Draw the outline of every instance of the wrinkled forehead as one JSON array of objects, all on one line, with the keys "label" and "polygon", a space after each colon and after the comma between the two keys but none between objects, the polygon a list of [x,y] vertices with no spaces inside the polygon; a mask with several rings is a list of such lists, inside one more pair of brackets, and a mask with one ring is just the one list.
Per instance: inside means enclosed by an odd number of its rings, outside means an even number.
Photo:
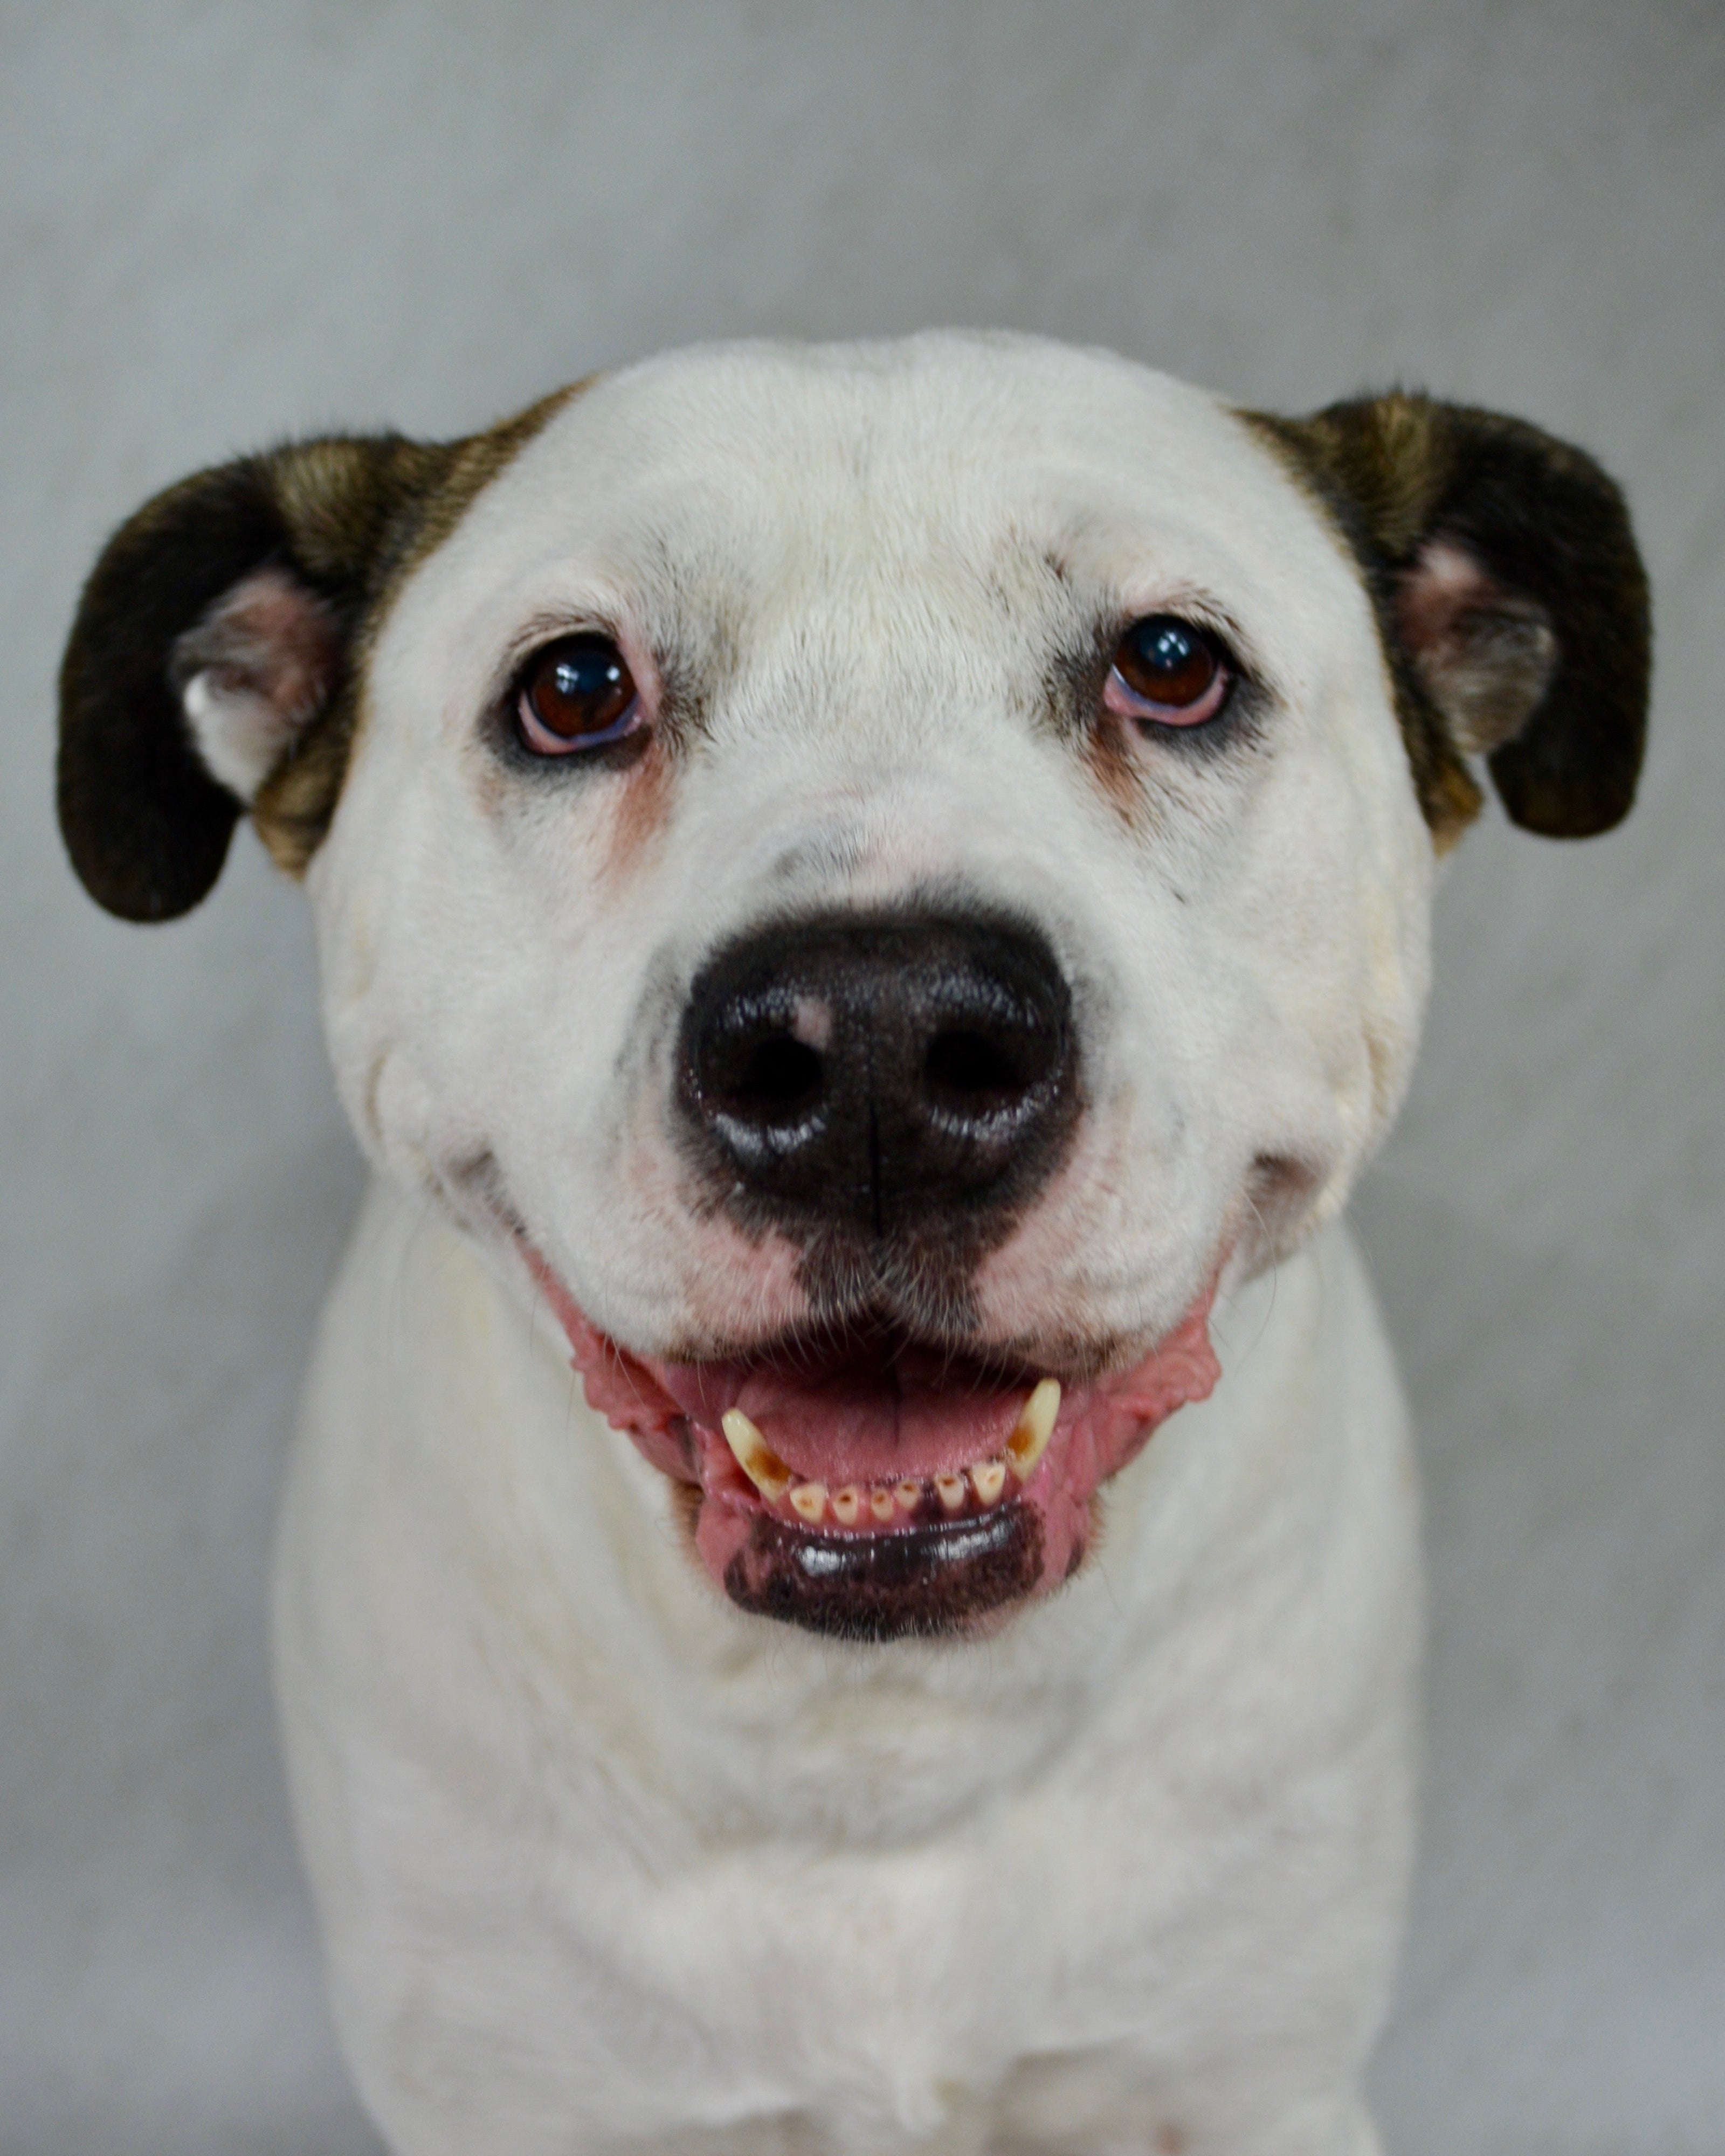
[{"label": "wrinkled forehead", "polygon": [[1126,362],[1027,340],[950,336],[842,347],[732,346],[675,354],[605,377],[574,396],[474,506],[429,568],[441,624],[484,636],[516,620],[586,613],[631,624],[649,641],[719,640],[762,652],[778,626],[839,610],[903,624],[906,613],[988,611],[1027,622],[1053,613],[1205,593],[1249,617],[1291,595],[1291,557],[1310,578],[1316,515],[1243,424],[1209,396]]}]

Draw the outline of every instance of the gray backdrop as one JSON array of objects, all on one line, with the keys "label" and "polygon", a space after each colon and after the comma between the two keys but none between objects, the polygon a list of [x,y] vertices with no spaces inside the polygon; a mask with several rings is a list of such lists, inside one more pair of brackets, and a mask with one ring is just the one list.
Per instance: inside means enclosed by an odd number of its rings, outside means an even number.
[{"label": "gray backdrop", "polygon": [[1423,1425],[1435,1582],[1428,1817],[1399,2009],[1373,2071],[1379,2110],[1400,2156],[1717,2150],[1725,2144],[1725,1445],[1721,1431],[1721,675],[1725,672],[1725,24],[1716,6],[1317,3],[655,5],[83,4],[0,8],[0,447],[4,1334],[0,1378],[0,2146],[14,2156],[376,2155],[333,2051],[273,1748],[263,1634],[264,1553],[298,1372],[360,1181],[325,1072],[302,906],[244,833],[215,901],[174,929],[123,928],[85,902],[61,859],[49,813],[51,677],[78,582],[105,531],[146,493],[199,463],[330,421],[462,431],[572,375],[674,341],[755,331],[818,336],[992,322],[1105,342],[1244,398],[1296,409],[1395,378],[1521,412],[1589,444],[1629,485],[1656,585],[1660,644],[1654,746],[1640,808],[1620,835],[1569,849],[1485,824],[1442,892],[1430,1045],[1410,1107],[1357,1208]]}]

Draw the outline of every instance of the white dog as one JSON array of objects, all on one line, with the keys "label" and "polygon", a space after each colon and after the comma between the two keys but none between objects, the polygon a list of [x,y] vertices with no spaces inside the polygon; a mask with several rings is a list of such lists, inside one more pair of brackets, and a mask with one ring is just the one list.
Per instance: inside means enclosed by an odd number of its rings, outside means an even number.
[{"label": "white dog", "polygon": [[577,388],[465,443],[316,440],[200,475],[152,501],[116,536],[88,585],[63,671],[62,827],[95,896],[137,919],[183,912],[212,886],[242,808],[313,902],[336,1075],[377,1180],[327,1313],[288,1492],[276,1578],[277,1674],[291,1782],[344,2043],[368,2107],[399,2156],[907,2151],[1337,2156],[1375,2147],[1358,2082],[1387,1996],[1408,1860],[1419,1568],[1408,1425],[1378,1318],[1338,1214],[1404,1092],[1425,1002],[1433,865],[1481,802],[1464,752],[1484,753],[1512,816],[1553,834],[1603,829],[1628,808],[1640,757],[1649,657],[1646,589],[1619,495],[1589,459],[1519,423],[1399,394],[1271,421],[1106,356],[1012,336],[946,335],[827,350],[755,345],[670,356]]}]

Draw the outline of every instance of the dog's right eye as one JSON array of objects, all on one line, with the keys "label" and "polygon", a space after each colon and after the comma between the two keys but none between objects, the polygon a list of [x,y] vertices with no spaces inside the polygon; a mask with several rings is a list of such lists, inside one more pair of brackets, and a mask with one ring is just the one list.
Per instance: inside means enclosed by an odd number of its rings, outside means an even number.
[{"label": "dog's right eye", "polygon": [[1214,634],[1194,623],[1174,616],[1157,614],[1142,619],[1129,627],[1117,647],[1102,699],[1107,709],[1153,727],[1194,729],[1217,716],[1226,704],[1235,674],[1224,648]]},{"label": "dog's right eye", "polygon": [[532,655],[519,679],[516,703],[516,720],[524,744],[536,755],[558,757],[608,744],[633,732],[640,721],[641,701],[634,679],[619,649],[608,639],[594,634],[565,638]]}]

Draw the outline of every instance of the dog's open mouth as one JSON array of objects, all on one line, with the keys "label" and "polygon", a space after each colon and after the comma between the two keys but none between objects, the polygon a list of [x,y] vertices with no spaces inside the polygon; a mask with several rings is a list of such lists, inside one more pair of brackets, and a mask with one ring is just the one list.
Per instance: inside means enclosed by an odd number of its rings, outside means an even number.
[{"label": "dog's open mouth", "polygon": [[590,1405],[630,1437],[649,1462],[691,1492],[696,1551],[715,1579],[739,1606],[824,1634],[870,1640],[973,1629],[990,1613],[1059,1585],[1078,1568],[1091,1537],[1096,1494],[1179,1406],[1207,1396],[1219,1373],[1208,1331],[1209,1291],[1153,1351],[1131,1368],[1066,1383],[1053,1373],[997,1368],[880,1328],[698,1363],[661,1361],[630,1353],[593,1327],[535,1252],[527,1260],[564,1328]]}]

